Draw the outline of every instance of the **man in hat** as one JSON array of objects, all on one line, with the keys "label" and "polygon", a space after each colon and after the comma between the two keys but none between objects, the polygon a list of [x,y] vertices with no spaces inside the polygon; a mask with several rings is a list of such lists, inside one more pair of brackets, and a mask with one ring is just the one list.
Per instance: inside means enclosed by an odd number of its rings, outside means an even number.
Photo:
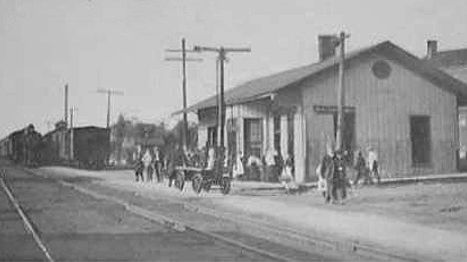
[{"label": "man in hat", "polygon": [[334,174],[332,179],[333,183],[332,189],[333,189],[334,200],[336,200],[340,203],[342,204],[347,195],[347,187],[348,183],[347,182],[345,162],[346,162],[344,156],[344,152],[338,150],[335,154],[333,159],[334,163]]},{"label": "man in hat", "polygon": [[169,152],[169,154],[167,157],[167,165],[166,163],[169,182],[169,187],[171,187],[173,182],[176,178],[177,176],[177,171],[176,167],[179,166],[183,166],[185,162],[183,150],[178,144],[175,144],[175,148]]}]

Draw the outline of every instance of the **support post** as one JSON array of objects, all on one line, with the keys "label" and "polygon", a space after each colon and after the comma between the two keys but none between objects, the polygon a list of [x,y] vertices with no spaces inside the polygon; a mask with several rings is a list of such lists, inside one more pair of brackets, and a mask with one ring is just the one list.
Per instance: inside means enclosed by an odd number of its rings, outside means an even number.
[{"label": "support post", "polygon": [[345,104],[345,98],[344,79],[345,45],[345,38],[347,37],[345,33],[341,32],[339,36],[340,53],[339,68],[337,95],[337,119],[336,142],[336,151],[343,149],[343,143],[344,121],[344,113],[343,109]]},{"label": "support post", "polygon": [[106,127],[109,128],[110,126],[110,108],[111,104],[110,99],[111,94],[109,90],[107,93],[107,120]]},{"label": "support post", "polygon": [[219,100],[220,124],[219,122],[220,128],[220,137],[219,146],[222,153],[224,149],[224,140],[225,118],[225,114],[224,87],[224,70],[225,52],[223,47],[221,47],[220,50],[219,54],[220,66],[220,96]]},{"label": "support post", "polygon": [[70,129],[69,154],[69,159],[70,161],[73,160],[74,156],[74,134],[73,123],[74,107],[70,108]]},{"label": "support post", "polygon": [[68,84],[66,84],[64,88],[64,120],[66,124],[67,127],[68,125]]},{"label": "support post", "polygon": [[188,148],[189,139],[188,138],[188,128],[187,111],[186,113],[187,105],[186,82],[186,51],[185,38],[182,38],[182,68],[183,78],[182,82],[183,96],[183,111],[184,109],[183,116],[183,144],[184,148]]}]

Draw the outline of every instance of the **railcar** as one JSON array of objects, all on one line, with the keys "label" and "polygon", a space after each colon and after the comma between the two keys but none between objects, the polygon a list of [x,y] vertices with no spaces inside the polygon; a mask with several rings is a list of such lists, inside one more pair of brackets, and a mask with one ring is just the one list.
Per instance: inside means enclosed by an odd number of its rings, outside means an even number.
[{"label": "railcar", "polygon": [[39,161],[39,154],[41,138],[41,134],[34,130],[34,126],[31,124],[24,128],[13,132],[5,138],[0,141],[0,156],[11,160],[17,164],[23,164],[29,166],[33,165],[37,165]]},{"label": "railcar", "polygon": [[78,163],[78,167],[96,169],[102,169],[106,165],[110,151],[110,133],[109,129],[92,126],[83,127],[73,128],[73,130],[68,131],[70,136],[72,139],[73,160]]}]

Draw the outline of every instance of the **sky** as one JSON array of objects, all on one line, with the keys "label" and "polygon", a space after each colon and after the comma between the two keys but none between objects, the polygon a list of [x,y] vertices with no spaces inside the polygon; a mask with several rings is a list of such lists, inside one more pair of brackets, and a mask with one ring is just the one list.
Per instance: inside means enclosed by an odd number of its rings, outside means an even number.
[{"label": "sky", "polygon": [[[180,48],[181,38],[185,37],[188,49],[195,45],[237,47],[251,47],[252,53],[229,53],[226,68],[226,89],[258,77],[316,62],[318,58],[317,40],[318,34],[335,34],[343,30],[350,34],[346,47],[351,50],[389,40],[417,56],[426,54],[426,39],[437,39],[441,50],[467,47],[467,0],[436,1],[432,0],[339,0],[119,0],[0,0],[0,138],[32,122],[41,133],[51,130],[55,122],[64,118],[63,85],[69,84],[69,105],[75,107],[74,126],[92,125],[105,126],[107,105],[106,95],[96,93],[96,89],[112,89],[122,91],[125,95],[112,97],[111,118],[113,123],[119,114],[149,122],[177,120],[169,114],[182,108],[181,75],[181,63],[164,61],[165,57],[178,55],[165,53],[166,48]],[[187,63],[188,105],[193,104],[215,93],[216,75],[214,53],[195,53],[188,56],[204,59],[201,63]]]}]

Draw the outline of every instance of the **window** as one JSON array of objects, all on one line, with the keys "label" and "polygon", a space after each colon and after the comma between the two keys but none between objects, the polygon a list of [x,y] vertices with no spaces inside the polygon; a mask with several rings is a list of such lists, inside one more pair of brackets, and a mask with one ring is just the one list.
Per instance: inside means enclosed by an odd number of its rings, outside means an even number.
[{"label": "window", "polygon": [[263,131],[262,124],[262,119],[258,118],[254,118],[250,119],[244,119],[244,139],[245,153],[255,155],[261,158],[262,156],[262,135]]},{"label": "window", "polygon": [[386,61],[381,60],[374,63],[371,68],[374,75],[375,76],[379,79],[385,79],[389,77],[391,73],[392,70],[391,67]]},{"label": "window", "polygon": [[208,139],[207,141],[208,147],[216,146],[217,144],[217,127],[215,126],[213,127],[208,127],[208,131],[207,129],[208,135]]},{"label": "window", "polygon": [[410,116],[410,134],[412,146],[412,162],[414,166],[427,165],[431,164],[431,143],[430,120],[430,116]]}]

